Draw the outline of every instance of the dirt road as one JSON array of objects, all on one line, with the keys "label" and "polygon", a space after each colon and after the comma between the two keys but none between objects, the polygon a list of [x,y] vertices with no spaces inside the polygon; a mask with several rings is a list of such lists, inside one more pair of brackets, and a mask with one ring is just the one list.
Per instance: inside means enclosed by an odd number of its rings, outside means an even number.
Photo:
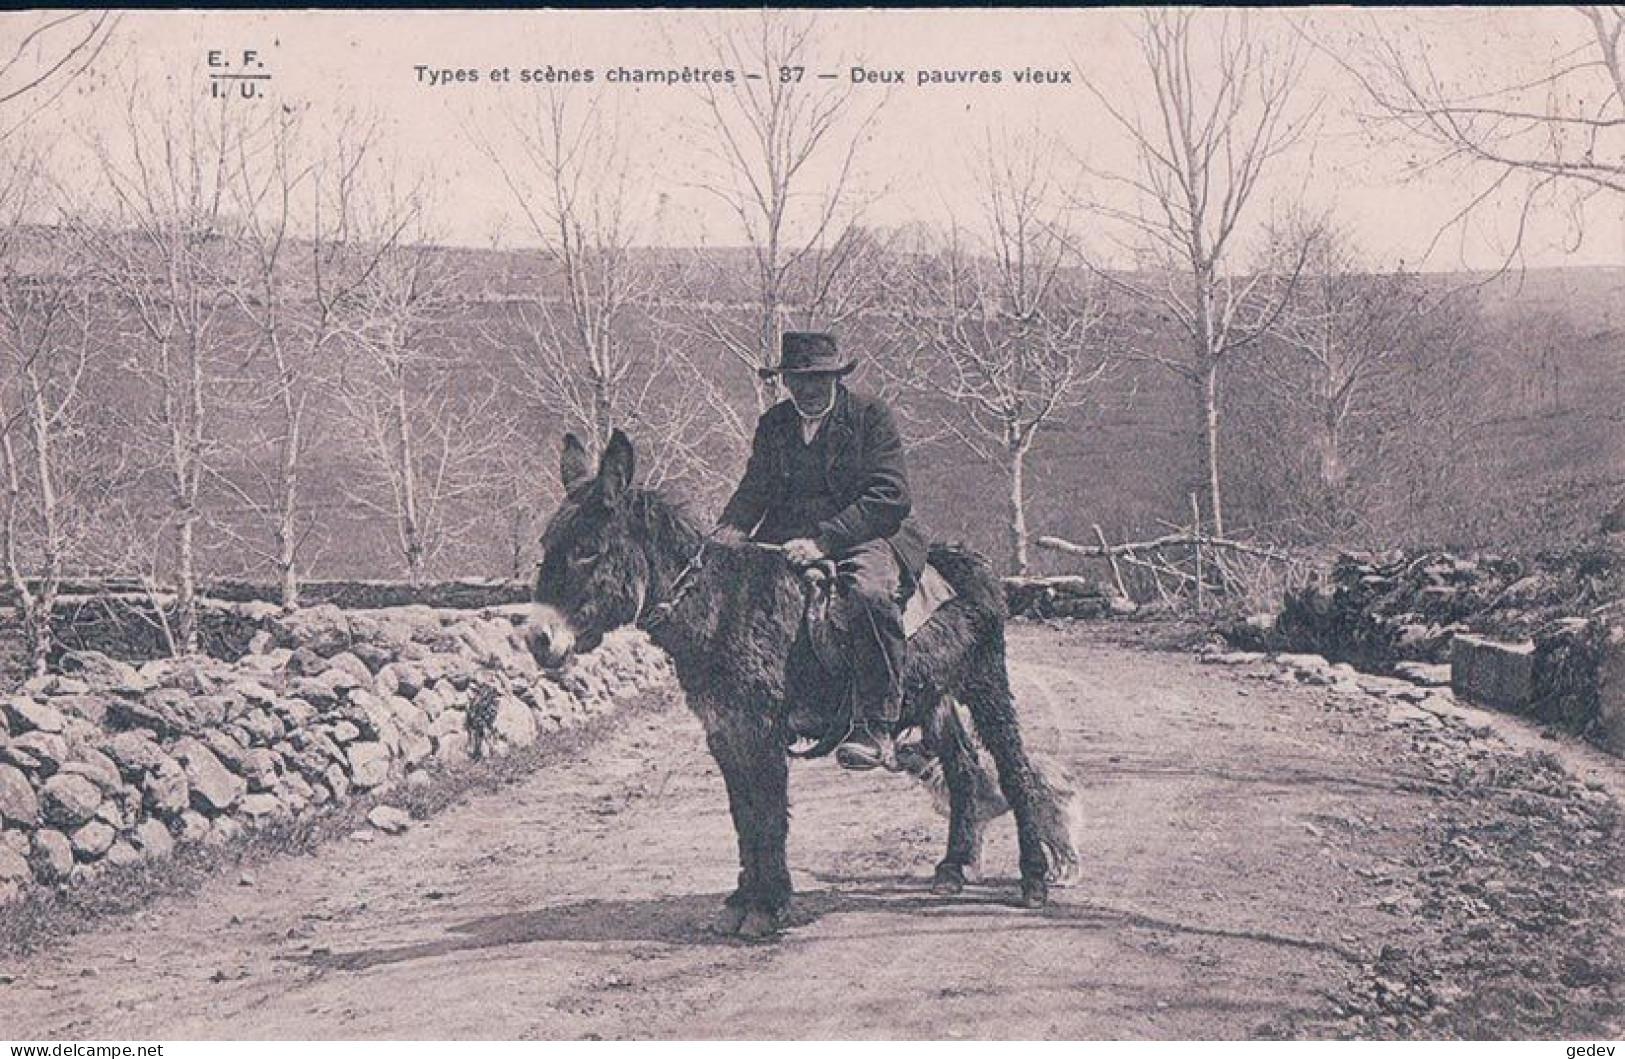
[{"label": "dirt road", "polygon": [[1464,723],[1395,719],[1387,705],[1111,643],[1095,632],[1026,626],[1013,630],[1016,684],[1034,742],[1069,769],[1084,801],[1081,873],[1043,913],[1013,909],[1015,850],[1008,817],[992,826],[980,883],[958,898],[934,898],[925,887],[946,829],[911,779],[848,775],[823,762],[794,768],[791,858],[804,922],[773,944],[714,939],[705,928],[734,879],[734,853],[723,788],[686,710],[644,711],[578,761],[545,769],[498,794],[480,795],[398,836],[346,841],[255,867],[251,886],[232,875],[31,955],[0,959],[0,1038],[446,1038],[1550,1036],[1621,1036],[1624,892],[1613,801]]}]

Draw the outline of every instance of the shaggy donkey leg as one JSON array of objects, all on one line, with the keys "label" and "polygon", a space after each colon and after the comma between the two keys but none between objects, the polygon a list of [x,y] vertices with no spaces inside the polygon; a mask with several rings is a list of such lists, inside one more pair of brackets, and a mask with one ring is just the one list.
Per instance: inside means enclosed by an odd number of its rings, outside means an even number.
[{"label": "shaggy donkey leg", "polygon": [[1002,647],[971,666],[964,701],[970,709],[981,741],[994,758],[1002,791],[1016,819],[1021,880],[1021,904],[1032,909],[1047,904],[1049,865],[1036,819],[1035,800],[1041,781],[1021,742]]},{"label": "shaggy donkey leg", "polygon": [[942,895],[954,895],[961,892],[966,883],[965,869],[976,862],[979,846],[973,796],[974,786],[967,748],[964,744],[957,720],[950,716],[951,704],[940,699],[928,709],[927,737],[937,755],[949,793],[950,812],[948,846],[944,859],[936,866],[932,886],[933,892]]},{"label": "shaggy donkey leg", "polygon": [[[741,907],[736,907],[725,902],[724,907],[714,920],[711,928],[714,933],[723,935],[732,936],[739,933],[747,914],[747,910]],[[729,900],[734,899],[731,894]]]},{"label": "shaggy donkey leg", "polygon": [[[785,851],[788,827],[788,761],[766,718],[735,710],[708,731],[706,740],[724,778],[738,842],[741,867],[739,887],[730,897],[718,927],[756,936],[776,930],[778,917],[789,907],[791,887]],[[764,912],[771,926],[764,929],[762,917],[755,914]]]},{"label": "shaggy donkey leg", "polygon": [[780,914],[757,910],[747,912],[737,932],[738,937],[751,940],[757,940],[771,937],[778,934],[783,928],[783,922]]}]

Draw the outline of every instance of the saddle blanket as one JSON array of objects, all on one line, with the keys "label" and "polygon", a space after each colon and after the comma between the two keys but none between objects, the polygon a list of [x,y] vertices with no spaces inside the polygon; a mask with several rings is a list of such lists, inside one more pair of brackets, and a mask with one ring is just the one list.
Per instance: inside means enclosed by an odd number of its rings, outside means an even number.
[{"label": "saddle blanket", "polygon": [[927,564],[904,610],[903,621],[905,637],[912,637],[934,614],[944,604],[955,598],[956,594],[951,585],[932,567]]}]

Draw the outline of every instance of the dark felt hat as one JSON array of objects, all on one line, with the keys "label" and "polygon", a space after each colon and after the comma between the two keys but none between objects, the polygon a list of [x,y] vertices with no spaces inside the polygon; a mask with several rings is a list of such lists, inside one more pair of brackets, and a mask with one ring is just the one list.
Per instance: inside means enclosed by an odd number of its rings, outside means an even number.
[{"label": "dark felt hat", "polygon": [[843,360],[838,352],[835,338],[831,334],[819,332],[784,332],[781,343],[781,360],[778,365],[759,369],[759,375],[764,378],[785,374],[830,373],[844,375],[852,371],[856,365],[856,358]]}]

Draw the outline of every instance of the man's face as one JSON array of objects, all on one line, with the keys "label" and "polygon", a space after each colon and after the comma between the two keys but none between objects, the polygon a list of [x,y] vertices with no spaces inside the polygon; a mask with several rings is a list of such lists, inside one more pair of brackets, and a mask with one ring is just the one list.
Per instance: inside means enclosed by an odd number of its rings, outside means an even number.
[{"label": "man's face", "polygon": [[826,372],[809,373],[788,373],[782,377],[797,408],[805,415],[819,415],[827,411],[832,403],[836,373]]}]

